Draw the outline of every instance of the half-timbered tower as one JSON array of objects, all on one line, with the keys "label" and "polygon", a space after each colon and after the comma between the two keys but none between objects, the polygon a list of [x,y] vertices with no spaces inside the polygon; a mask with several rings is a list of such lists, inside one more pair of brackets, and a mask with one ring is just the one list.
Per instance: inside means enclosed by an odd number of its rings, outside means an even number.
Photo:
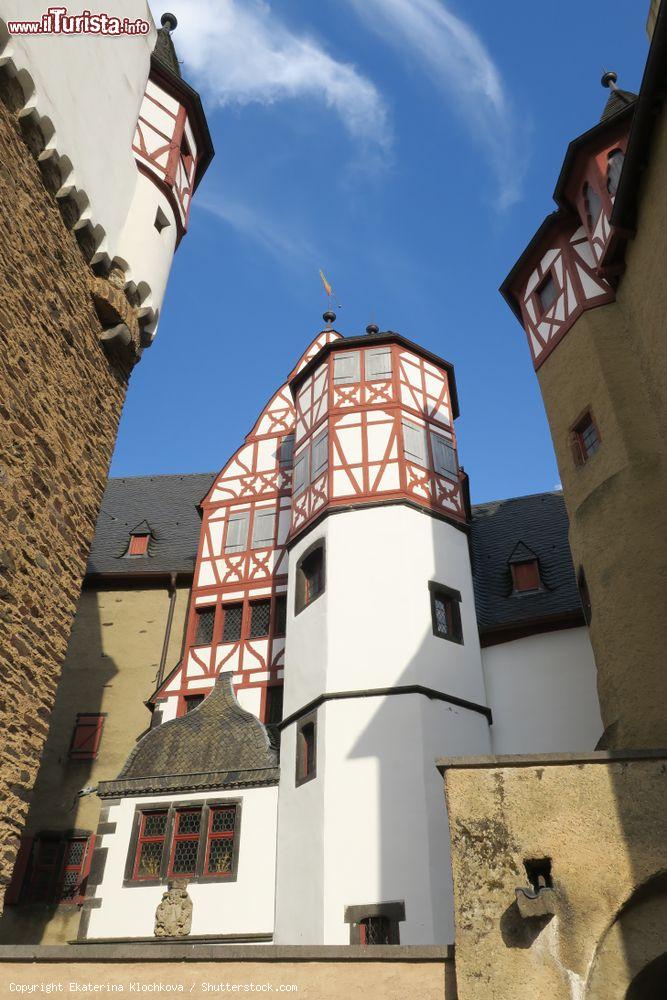
[{"label": "half-timbered tower", "polygon": [[[666,745],[667,730],[662,706],[665,694],[663,660],[667,633],[656,623],[663,622],[664,544],[655,545],[645,526],[652,523],[660,540],[667,535],[662,499],[665,490],[664,355],[653,330],[664,322],[654,294],[662,285],[662,273],[650,237],[634,238],[638,222],[639,176],[644,167],[655,112],[649,100],[616,87],[616,74],[609,72],[601,82],[612,90],[599,122],[570,143],[553,195],[559,208],[544,221],[500,289],[524,327],[544,399],[570,517],[570,539],[596,656],[606,746]],[[654,45],[643,86],[657,87],[660,58]],[[643,212],[654,217],[664,197],[661,191],[644,204]],[[638,580],[650,580],[638,601]]]}]

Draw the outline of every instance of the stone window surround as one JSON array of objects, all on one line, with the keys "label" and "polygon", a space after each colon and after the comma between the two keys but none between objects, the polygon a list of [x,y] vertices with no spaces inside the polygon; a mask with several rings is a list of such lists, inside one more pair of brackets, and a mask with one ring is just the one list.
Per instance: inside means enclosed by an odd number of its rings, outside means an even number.
[{"label": "stone window surround", "polygon": [[[295,617],[318,600],[326,590],[326,545],[324,537],[320,537],[304,550],[297,560],[296,573],[294,613]],[[311,599],[307,600],[305,576],[302,570],[303,563],[316,553],[318,549],[321,550],[321,589]]]},{"label": "stone window surround", "polygon": [[344,912],[344,922],[350,925],[350,945],[361,945],[361,934],[360,921],[370,917],[383,917],[388,920],[390,926],[391,946],[400,944],[399,922],[405,921],[405,904],[403,900],[377,903],[346,906]]},{"label": "stone window surround", "polygon": [[[172,845],[177,810],[198,807],[202,809],[202,818],[195,876],[184,876],[188,883],[205,884],[213,883],[220,884],[237,881],[242,809],[242,797],[224,798],[215,797],[211,799],[186,800],[173,802],[154,802],[137,804],[132,822],[132,828],[124,873],[123,886],[136,888],[168,884],[176,876],[167,874]],[[203,875],[206,850],[210,809],[215,807],[235,805],[236,811],[231,872],[221,875]],[[142,813],[151,811],[167,811],[167,820],[161,860],[160,874],[158,878],[133,879]]]}]

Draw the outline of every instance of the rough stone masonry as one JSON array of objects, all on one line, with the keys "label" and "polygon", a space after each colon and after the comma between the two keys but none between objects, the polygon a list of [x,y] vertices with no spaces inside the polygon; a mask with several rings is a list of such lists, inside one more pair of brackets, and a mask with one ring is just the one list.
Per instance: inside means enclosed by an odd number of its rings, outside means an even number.
[{"label": "rough stone masonry", "polygon": [[[118,284],[94,273],[88,263],[93,251],[84,226],[77,239],[72,229],[80,215],[73,200],[54,197],[60,186],[57,162],[36,160],[44,141],[30,117],[17,117],[23,101],[18,82],[0,72],[0,535],[0,721],[3,733],[0,750],[0,909],[11,874],[43,745],[112,453],[130,371],[138,356],[139,331],[136,313]],[[128,348],[113,356],[101,346],[100,333],[115,320],[124,322],[133,337]]]}]

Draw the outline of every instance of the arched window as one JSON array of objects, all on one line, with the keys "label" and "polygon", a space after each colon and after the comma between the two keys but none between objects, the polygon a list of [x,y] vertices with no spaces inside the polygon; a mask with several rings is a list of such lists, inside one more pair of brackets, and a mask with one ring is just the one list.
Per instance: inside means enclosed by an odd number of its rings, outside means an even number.
[{"label": "arched window", "polygon": [[586,183],[583,190],[586,214],[587,212],[589,230],[593,232],[601,212],[602,206],[601,200],[596,190],[590,184]]},{"label": "arched window", "polygon": [[607,188],[611,196],[615,196],[617,191],[624,161],[624,154],[620,149],[616,149],[609,153],[608,159],[607,178]]}]

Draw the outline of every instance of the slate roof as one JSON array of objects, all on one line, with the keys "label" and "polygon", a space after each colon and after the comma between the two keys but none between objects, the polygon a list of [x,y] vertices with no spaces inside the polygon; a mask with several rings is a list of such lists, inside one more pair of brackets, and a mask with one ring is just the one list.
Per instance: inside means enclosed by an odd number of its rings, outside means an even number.
[{"label": "slate roof", "polygon": [[253,714],[241,708],[233,693],[231,671],[218,675],[214,689],[199,706],[183,716],[166,722],[149,731],[137,744],[115,781],[100,783],[98,791],[101,797],[208,788],[229,788],[263,786],[278,783],[278,754],[271,745],[266,728]]},{"label": "slate roof", "polygon": [[637,100],[638,95],[632,92],[616,88],[611,91],[599,121],[603,122],[608,120]]},{"label": "slate roof", "polygon": [[[198,505],[211,487],[216,473],[148,476],[108,479],[87,567],[87,574],[116,574],[127,575],[162,572],[193,572],[201,525]],[[130,557],[126,555],[130,532],[146,521],[151,531],[147,557]]]},{"label": "slate roof", "polygon": [[179,78],[182,76],[179,64],[171,34],[167,27],[163,25],[157,32],[156,44],[153,51],[153,55],[158,62],[167,70]]},{"label": "slate roof", "polygon": [[[568,522],[562,492],[555,491],[475,505],[472,509],[472,524],[471,537],[475,599],[479,626],[482,633],[495,629],[526,625],[531,621],[567,615],[577,616],[583,614],[568,542]],[[537,593],[513,594],[509,559],[528,549],[538,557],[544,589]]]}]

